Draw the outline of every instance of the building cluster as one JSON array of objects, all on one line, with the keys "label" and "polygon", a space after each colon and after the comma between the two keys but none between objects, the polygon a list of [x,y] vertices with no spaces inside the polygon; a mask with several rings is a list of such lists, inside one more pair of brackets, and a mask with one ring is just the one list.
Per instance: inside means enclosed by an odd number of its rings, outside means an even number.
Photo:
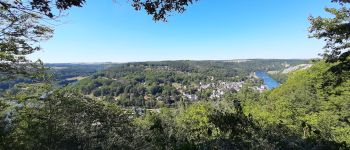
[{"label": "building cluster", "polygon": [[[220,98],[228,91],[238,91],[243,87],[244,81],[238,82],[228,82],[220,81],[217,83],[209,83],[205,84],[201,82],[200,83],[198,89],[198,91],[201,91],[207,89],[212,89],[212,92],[209,98],[212,99]],[[190,94],[183,92],[181,92],[183,96],[187,98],[188,100],[193,101],[198,100],[198,96],[195,94]]]}]

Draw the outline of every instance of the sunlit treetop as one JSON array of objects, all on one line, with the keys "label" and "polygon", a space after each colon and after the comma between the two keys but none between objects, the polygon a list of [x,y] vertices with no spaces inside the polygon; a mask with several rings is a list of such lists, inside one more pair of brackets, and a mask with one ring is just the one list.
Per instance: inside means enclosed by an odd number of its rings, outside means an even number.
[{"label": "sunlit treetop", "polygon": [[331,14],[335,17],[330,18],[320,17],[310,17],[309,19],[311,23],[310,31],[311,35],[310,37],[319,39],[323,39],[326,43],[325,47],[324,45],[325,52],[323,55],[326,60],[330,62],[334,62],[339,61],[345,62],[345,61],[349,62],[350,50],[350,41],[349,43],[350,35],[350,9],[345,5],[350,3],[350,0],[332,0],[332,2],[340,3],[342,7],[338,9],[336,8],[326,8],[325,11]]}]

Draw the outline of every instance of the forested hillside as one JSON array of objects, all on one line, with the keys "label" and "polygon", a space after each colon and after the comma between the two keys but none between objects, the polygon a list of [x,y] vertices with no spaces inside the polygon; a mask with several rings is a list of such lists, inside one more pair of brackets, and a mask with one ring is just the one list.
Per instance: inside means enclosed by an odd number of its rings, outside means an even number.
[{"label": "forested hillside", "polygon": [[294,66],[299,64],[309,62],[306,60],[247,60],[243,62],[225,61],[173,61],[155,62],[133,63],[124,64],[116,67],[109,68],[79,82],[74,87],[81,90],[82,93],[91,97],[107,99],[108,101],[117,103],[122,106],[127,107],[136,106],[146,108],[160,108],[164,106],[174,106],[179,102],[191,102],[201,100],[217,100],[232,92],[238,92],[243,86],[248,85],[258,91],[262,85],[261,81],[252,75],[255,71],[266,71],[271,70],[284,69],[288,66]]},{"label": "forested hillside", "polygon": [[335,63],[331,64],[321,61],[316,63],[311,68],[294,72],[289,77],[285,84],[278,88],[263,94],[259,100],[248,100],[244,105],[244,109],[246,113],[251,113],[256,120],[262,121],[265,126],[276,124],[286,125],[304,138],[310,137],[315,139],[320,138],[349,143],[350,135],[350,86],[349,82],[350,75],[350,71],[338,71],[339,63]]},{"label": "forested hillside", "polygon": [[[51,80],[55,82],[55,85],[60,86],[66,85],[70,83],[74,83],[75,82],[91,75],[98,72],[100,70],[102,70],[108,68],[112,66],[117,66],[118,64],[107,63],[93,64],[82,64],[60,63],[62,64],[57,63],[55,64],[47,64],[45,65],[46,69],[42,70],[51,76]],[[16,84],[21,83],[32,83],[41,82],[36,79],[36,78],[20,75],[17,76],[17,77],[4,80],[3,79],[0,83],[0,91],[3,91],[12,87]],[[2,79],[2,77],[0,74],[0,79]]]}]

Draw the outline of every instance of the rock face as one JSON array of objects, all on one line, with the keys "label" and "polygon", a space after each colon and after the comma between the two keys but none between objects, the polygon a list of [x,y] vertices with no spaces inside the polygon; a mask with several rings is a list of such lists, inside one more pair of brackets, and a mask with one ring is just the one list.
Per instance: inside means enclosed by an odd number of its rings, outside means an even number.
[{"label": "rock face", "polygon": [[298,70],[303,70],[311,67],[313,65],[311,64],[301,64],[296,66],[290,67],[288,68],[283,70],[282,73],[285,74]]}]

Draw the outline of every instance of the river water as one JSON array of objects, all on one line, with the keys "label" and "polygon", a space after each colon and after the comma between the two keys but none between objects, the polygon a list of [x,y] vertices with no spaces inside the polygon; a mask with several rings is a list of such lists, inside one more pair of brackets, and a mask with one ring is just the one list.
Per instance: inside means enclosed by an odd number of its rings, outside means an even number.
[{"label": "river water", "polygon": [[256,76],[263,80],[264,85],[266,85],[268,89],[273,89],[279,86],[280,84],[266,73],[266,72],[261,71],[257,71],[256,73],[255,71]]}]

